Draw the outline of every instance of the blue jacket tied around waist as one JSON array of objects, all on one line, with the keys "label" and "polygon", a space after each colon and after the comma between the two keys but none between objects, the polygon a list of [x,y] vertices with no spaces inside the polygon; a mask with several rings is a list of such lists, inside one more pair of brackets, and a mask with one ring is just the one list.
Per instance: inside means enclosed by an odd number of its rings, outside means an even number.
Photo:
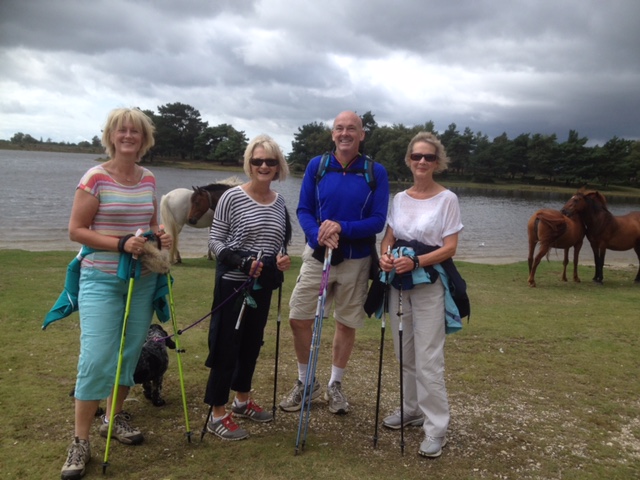
[{"label": "blue jacket tied around waist", "polygon": [[[389,274],[380,271],[380,281],[384,283],[389,282],[394,288],[408,290],[417,284],[426,283],[434,283],[440,276],[445,290],[445,311],[446,333],[454,333],[462,328],[461,318],[470,317],[470,304],[466,289],[466,283],[459,273],[452,259],[450,258],[438,264],[414,270],[408,274],[397,276],[394,269]],[[404,256],[414,256],[429,253],[440,247],[429,246],[417,241],[406,241],[398,240],[392,253],[397,258]]]},{"label": "blue jacket tied around waist", "polygon": [[[84,246],[76,256],[68,265],[65,280],[64,288],[58,299],[52,308],[45,317],[42,327],[43,331],[50,323],[64,318],[78,310],[78,299],[81,264],[83,258],[87,255],[97,251],[89,247]],[[169,307],[166,298],[168,291],[168,275],[158,275],[153,302],[153,306],[158,319],[162,322],[166,322],[170,317]],[[131,270],[132,254],[122,253],[120,257],[118,272],[117,276],[124,281],[129,281],[131,274]],[[134,274],[134,278],[139,278],[140,274],[140,264],[138,261]]]}]

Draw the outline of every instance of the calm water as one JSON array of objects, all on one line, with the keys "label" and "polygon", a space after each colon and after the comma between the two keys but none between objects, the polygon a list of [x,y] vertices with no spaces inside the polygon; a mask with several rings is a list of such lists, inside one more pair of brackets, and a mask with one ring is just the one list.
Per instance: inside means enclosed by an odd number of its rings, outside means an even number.
[{"label": "calm water", "polygon": [[[16,248],[33,251],[52,250],[78,250],[78,245],[68,240],[67,225],[76,185],[85,171],[96,164],[95,155],[0,150],[0,249]],[[458,191],[464,228],[460,238],[457,259],[485,263],[504,263],[527,260],[526,223],[531,214],[539,208],[561,208],[566,199],[543,199],[521,198],[517,196],[501,197],[479,195]],[[226,171],[185,170],[163,167],[151,167],[157,179],[159,197],[175,188],[209,184],[230,176]],[[290,253],[299,254],[304,244],[304,238],[295,218],[295,211],[301,179],[289,178],[284,183],[274,182],[274,188],[284,196],[294,222],[294,237]],[[181,253],[185,257],[196,257],[206,255],[207,243],[207,229],[197,229],[185,226],[180,236]],[[607,263],[638,265],[635,253],[631,250],[627,252],[607,252]],[[616,215],[640,209],[637,205],[612,204],[609,209]],[[580,261],[587,264],[592,263],[590,248],[584,246]],[[551,258],[562,259],[562,252],[552,251]]]}]

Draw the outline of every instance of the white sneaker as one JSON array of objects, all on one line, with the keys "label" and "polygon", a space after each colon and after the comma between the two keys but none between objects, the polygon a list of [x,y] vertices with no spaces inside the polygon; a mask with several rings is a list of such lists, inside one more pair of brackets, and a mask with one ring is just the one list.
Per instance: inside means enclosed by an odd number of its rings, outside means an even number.
[{"label": "white sneaker", "polygon": [[436,437],[426,436],[421,445],[419,449],[419,455],[430,458],[434,458],[439,457],[442,453],[442,448],[447,444],[446,436],[442,437]]}]

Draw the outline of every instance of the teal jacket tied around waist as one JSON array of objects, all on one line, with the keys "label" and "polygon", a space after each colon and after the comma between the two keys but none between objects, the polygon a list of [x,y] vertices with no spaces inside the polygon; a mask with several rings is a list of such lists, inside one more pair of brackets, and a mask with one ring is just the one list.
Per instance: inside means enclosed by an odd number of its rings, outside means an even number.
[{"label": "teal jacket tied around waist", "polygon": [[[45,317],[42,327],[43,331],[50,323],[64,318],[78,310],[78,299],[81,264],[83,258],[87,255],[98,251],[89,247],[84,246],[76,256],[68,265],[65,280],[64,289],[52,308]],[[166,322],[170,317],[169,306],[166,300],[166,295],[169,293],[168,288],[168,275],[158,275],[153,301],[153,305],[156,315],[161,322]],[[122,253],[120,257],[118,272],[117,276],[124,281],[129,281],[131,277],[131,270],[132,254]],[[134,278],[139,278],[141,269],[138,261],[134,274]]]}]

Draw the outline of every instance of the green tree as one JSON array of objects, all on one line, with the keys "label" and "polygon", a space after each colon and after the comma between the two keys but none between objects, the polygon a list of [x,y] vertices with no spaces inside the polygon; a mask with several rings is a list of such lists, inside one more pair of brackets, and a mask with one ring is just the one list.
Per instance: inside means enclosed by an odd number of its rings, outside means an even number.
[{"label": "green tree", "polygon": [[288,156],[288,162],[290,163],[292,171],[303,172],[310,159],[332,149],[333,145],[330,128],[323,123],[314,122],[298,128],[298,132],[294,134],[294,141],[292,141],[292,150]]},{"label": "green tree", "polygon": [[558,147],[559,157],[556,166],[556,171],[559,176],[564,178],[566,182],[588,179],[592,177],[589,167],[590,157],[591,151],[585,146],[589,138],[579,136],[578,132],[574,130],[570,130],[568,136],[567,141],[562,143]]},{"label": "green tree", "polygon": [[178,156],[182,159],[193,159],[195,152],[195,146],[197,138],[207,126],[207,122],[202,122],[200,112],[191,106],[177,102],[158,107],[159,115],[154,118],[156,126],[156,144],[155,153],[162,156]]},{"label": "green tree", "polygon": [[372,159],[382,164],[387,171],[390,180],[398,180],[410,178],[410,172],[404,161],[406,150],[411,138],[415,135],[415,131],[402,125],[395,125],[391,127],[387,126],[380,126],[373,132],[367,144],[368,152]]},{"label": "green tree", "polygon": [[210,161],[219,162],[220,164],[229,163],[242,163],[243,155],[248,143],[248,139],[243,131],[238,131],[230,125],[226,124],[221,124],[214,127],[205,127],[196,140],[196,157]]},{"label": "green tree", "polygon": [[10,142],[16,144],[22,144],[25,136],[25,134],[21,132],[17,132],[11,137]]},{"label": "green tree", "polygon": [[549,135],[533,134],[530,141],[527,152],[528,163],[533,173],[545,177],[550,180],[554,179],[558,173],[557,164],[558,154],[558,150],[557,138],[555,134]]},{"label": "green tree", "polygon": [[363,128],[365,132],[365,144],[368,138],[369,139],[372,134],[378,127],[378,125],[371,111],[367,111],[366,113],[361,116],[363,124]]},{"label": "green tree", "polygon": [[528,175],[529,169],[527,154],[530,139],[530,135],[522,133],[512,141],[507,163],[507,171],[512,177],[512,178],[519,174],[523,176]]},{"label": "green tree", "polygon": [[597,179],[601,184],[606,185],[613,181],[622,183],[626,183],[637,174],[637,165],[634,165],[632,161],[633,141],[619,139],[616,135],[601,147],[597,146],[592,151],[589,167],[590,178]]}]

